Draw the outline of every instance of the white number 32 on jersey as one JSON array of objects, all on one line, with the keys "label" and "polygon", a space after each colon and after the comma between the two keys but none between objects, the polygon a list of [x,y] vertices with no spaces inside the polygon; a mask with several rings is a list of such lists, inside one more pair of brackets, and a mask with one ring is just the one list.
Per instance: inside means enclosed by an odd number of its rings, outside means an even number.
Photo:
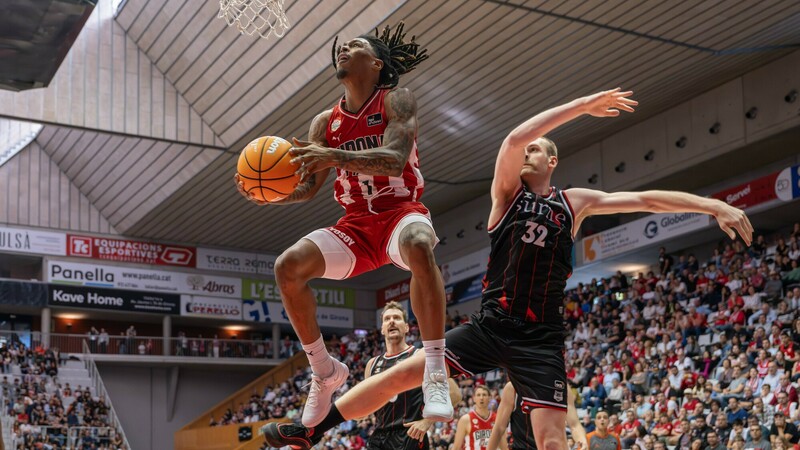
[{"label": "white number 32 on jersey", "polygon": [[548,230],[546,226],[532,221],[527,221],[526,223],[527,229],[525,234],[522,238],[522,241],[526,243],[532,243],[537,246],[541,247],[545,247],[545,239],[548,233]]}]

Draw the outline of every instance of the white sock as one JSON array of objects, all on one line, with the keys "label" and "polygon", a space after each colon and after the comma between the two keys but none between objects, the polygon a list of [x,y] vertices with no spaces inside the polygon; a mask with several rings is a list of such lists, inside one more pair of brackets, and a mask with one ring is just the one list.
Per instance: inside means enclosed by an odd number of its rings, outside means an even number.
[{"label": "white sock", "polygon": [[311,368],[314,374],[323,378],[332,374],[334,370],[333,361],[326,348],[322,335],[317,340],[310,344],[303,344],[302,346],[310,363]]},{"label": "white sock", "polygon": [[440,339],[436,340],[423,340],[423,347],[425,351],[426,360],[425,371],[426,377],[428,373],[439,371],[446,374],[445,361],[444,362],[445,348],[445,339]]}]

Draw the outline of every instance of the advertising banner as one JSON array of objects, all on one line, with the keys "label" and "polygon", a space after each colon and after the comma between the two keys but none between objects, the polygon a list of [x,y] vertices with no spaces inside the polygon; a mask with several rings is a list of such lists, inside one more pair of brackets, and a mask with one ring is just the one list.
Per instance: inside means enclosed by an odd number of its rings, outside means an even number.
[{"label": "advertising banner", "polygon": [[481,296],[483,287],[482,282],[484,274],[479,274],[445,286],[446,300],[447,306],[458,304]]},{"label": "advertising banner", "polygon": [[33,254],[64,256],[66,247],[66,234],[29,229],[0,227],[0,251],[8,251]]},{"label": "advertising banner", "polygon": [[[355,305],[355,290],[347,288],[329,287],[311,286],[319,306],[354,309]],[[279,302],[281,301],[279,286],[274,280],[246,279],[242,279],[242,299]]]},{"label": "advertising banner", "polygon": [[441,270],[445,284],[453,283],[462,280],[470,278],[474,276],[485,272],[489,257],[490,251],[490,247],[485,248],[449,262],[441,265]]},{"label": "advertising banner", "polygon": [[800,165],[796,165],[792,167],[784,169],[779,173],[775,182],[775,191],[778,198],[783,201],[791,201],[800,197]]},{"label": "advertising banner", "polygon": [[196,260],[196,250],[192,247],[131,240],[84,236],[70,234],[68,237],[67,256],[90,258],[102,260],[157,265],[164,265],[182,267],[194,267]]},{"label": "advertising banner", "polygon": [[[487,247],[444,264],[440,266],[445,285],[452,285],[466,279],[472,280],[477,274],[480,281],[485,272],[491,248]],[[382,308],[388,301],[401,301],[410,299],[410,278],[376,291],[376,308]]]},{"label": "advertising banner", "polygon": [[668,239],[707,227],[710,223],[710,216],[703,214],[687,213],[663,214],[654,214],[602,232],[582,240],[583,256],[583,264],[587,264]]},{"label": "advertising banner", "polygon": [[241,299],[241,279],[225,277],[157,270],[139,269],[117,266],[109,266],[50,260],[47,265],[47,281],[54,283],[100,287],[200,295]]},{"label": "advertising banner", "polygon": [[242,320],[242,302],[238,299],[233,299],[209,297],[190,295],[180,295],[180,315],[185,316],[197,317],[218,318],[237,320]]},{"label": "advertising banner", "polygon": [[259,274],[274,275],[274,266],[277,255],[271,255],[211,249],[203,248],[197,248],[197,268],[201,269],[242,273],[251,274]]},{"label": "advertising banner", "polygon": [[[242,303],[244,321],[248,321],[264,323],[269,323],[290,324],[289,320],[282,303],[253,300],[244,300]],[[317,321],[320,326],[325,327],[352,328],[354,311],[352,309],[325,307],[321,306],[317,308]]]},{"label": "advertising banner", "polygon": [[739,185],[714,194],[711,197],[721,200],[736,208],[745,209],[779,198],[775,187],[779,172],[776,172],[740,185]]},{"label": "advertising banner", "polygon": [[52,306],[58,306],[99,309],[113,311],[121,311],[164,314],[179,314],[180,296],[173,294],[150,293],[121,290],[79,286],[70,286],[48,285],[48,303]]},{"label": "advertising banner", "polygon": [[410,297],[410,278],[408,279],[391,285],[377,291],[376,294],[377,300],[376,305],[378,309],[382,308],[387,303],[391,301],[399,301],[408,300]]}]

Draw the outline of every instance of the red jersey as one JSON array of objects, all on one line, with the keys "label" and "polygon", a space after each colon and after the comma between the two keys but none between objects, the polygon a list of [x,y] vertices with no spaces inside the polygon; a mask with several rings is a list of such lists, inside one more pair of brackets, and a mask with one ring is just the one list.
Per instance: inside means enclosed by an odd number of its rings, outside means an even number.
[{"label": "red jersey", "polygon": [[641,425],[637,418],[632,421],[627,421],[623,423],[622,428],[626,435],[627,434],[631,432],[631,431]]},{"label": "red jersey", "polygon": [[759,378],[763,378],[767,375],[769,363],[770,361],[766,359],[762,361],[758,361],[757,366],[757,371]]},{"label": "red jersey", "polygon": [[[419,166],[418,152],[415,139],[414,146],[400,177],[366,175],[338,169],[334,189],[335,198],[345,209],[347,213],[356,212],[370,212],[375,213],[394,209],[398,203],[418,201],[423,192],[424,182]],[[380,147],[383,143],[384,133],[388,121],[384,104],[386,95],[392,90],[378,88],[357,113],[352,113],[345,110],[345,101],[344,96],[333,109],[326,130],[326,139],[330,146],[349,151],[358,151]]]},{"label": "red jersey", "polygon": [[672,432],[673,426],[672,424],[668,422],[664,424],[660,422],[653,427],[654,430],[666,430],[667,434],[665,435],[669,435]]},{"label": "red jersey", "polygon": [[790,343],[788,347],[783,346],[782,343],[779,347],[779,351],[783,353],[785,357],[789,359],[793,359],[795,356],[794,344]]},{"label": "red jersey", "polygon": [[490,435],[492,429],[495,421],[496,415],[493,411],[487,419],[484,419],[473,410],[468,413],[469,419],[469,430],[465,438],[463,450],[486,450]]}]

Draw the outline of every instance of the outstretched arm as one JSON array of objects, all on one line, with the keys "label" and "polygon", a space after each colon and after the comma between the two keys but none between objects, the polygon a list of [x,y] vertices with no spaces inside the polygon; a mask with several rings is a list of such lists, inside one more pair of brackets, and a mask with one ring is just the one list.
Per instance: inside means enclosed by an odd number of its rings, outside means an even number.
[{"label": "outstretched arm", "polygon": [[753,228],[749,220],[743,211],[717,199],[701,197],[693,194],[674,191],[662,191],[624,192],[608,193],[591,189],[573,188],[565,192],[575,215],[573,234],[577,232],[583,220],[589,216],[596,215],[636,212],[651,212],[656,213],[677,212],[690,212],[708,214],[714,216],[722,230],[732,239],[736,238],[737,232],[748,247],[752,241]]},{"label": "outstretched arm", "polygon": [[510,417],[514,407],[515,395],[515,390],[509,381],[504,387],[502,392],[501,399],[496,415],[495,422],[491,431],[489,440],[485,450],[497,450],[503,441],[507,443],[506,436],[506,431],[510,421]]},{"label": "outstretched arm", "polygon": [[333,167],[366,175],[400,176],[414,146],[417,130],[417,104],[413,94],[408,88],[400,88],[388,93],[385,98],[385,104],[387,125],[384,134],[383,146],[377,148],[354,151],[336,149],[295,140],[295,145],[290,154],[294,157],[292,161],[302,166],[299,172],[304,179],[310,174]]},{"label": "outstretched arm", "polygon": [[497,157],[491,192],[493,205],[489,221],[490,225],[496,223],[521,185],[520,172],[524,162],[526,148],[531,142],[558,127],[585,114],[597,117],[614,117],[619,115],[621,110],[633,112],[633,107],[639,103],[629,98],[633,91],[623,92],[618,88],[577,99],[563,105],[555,107],[538,114],[519,125],[504,139]]}]

